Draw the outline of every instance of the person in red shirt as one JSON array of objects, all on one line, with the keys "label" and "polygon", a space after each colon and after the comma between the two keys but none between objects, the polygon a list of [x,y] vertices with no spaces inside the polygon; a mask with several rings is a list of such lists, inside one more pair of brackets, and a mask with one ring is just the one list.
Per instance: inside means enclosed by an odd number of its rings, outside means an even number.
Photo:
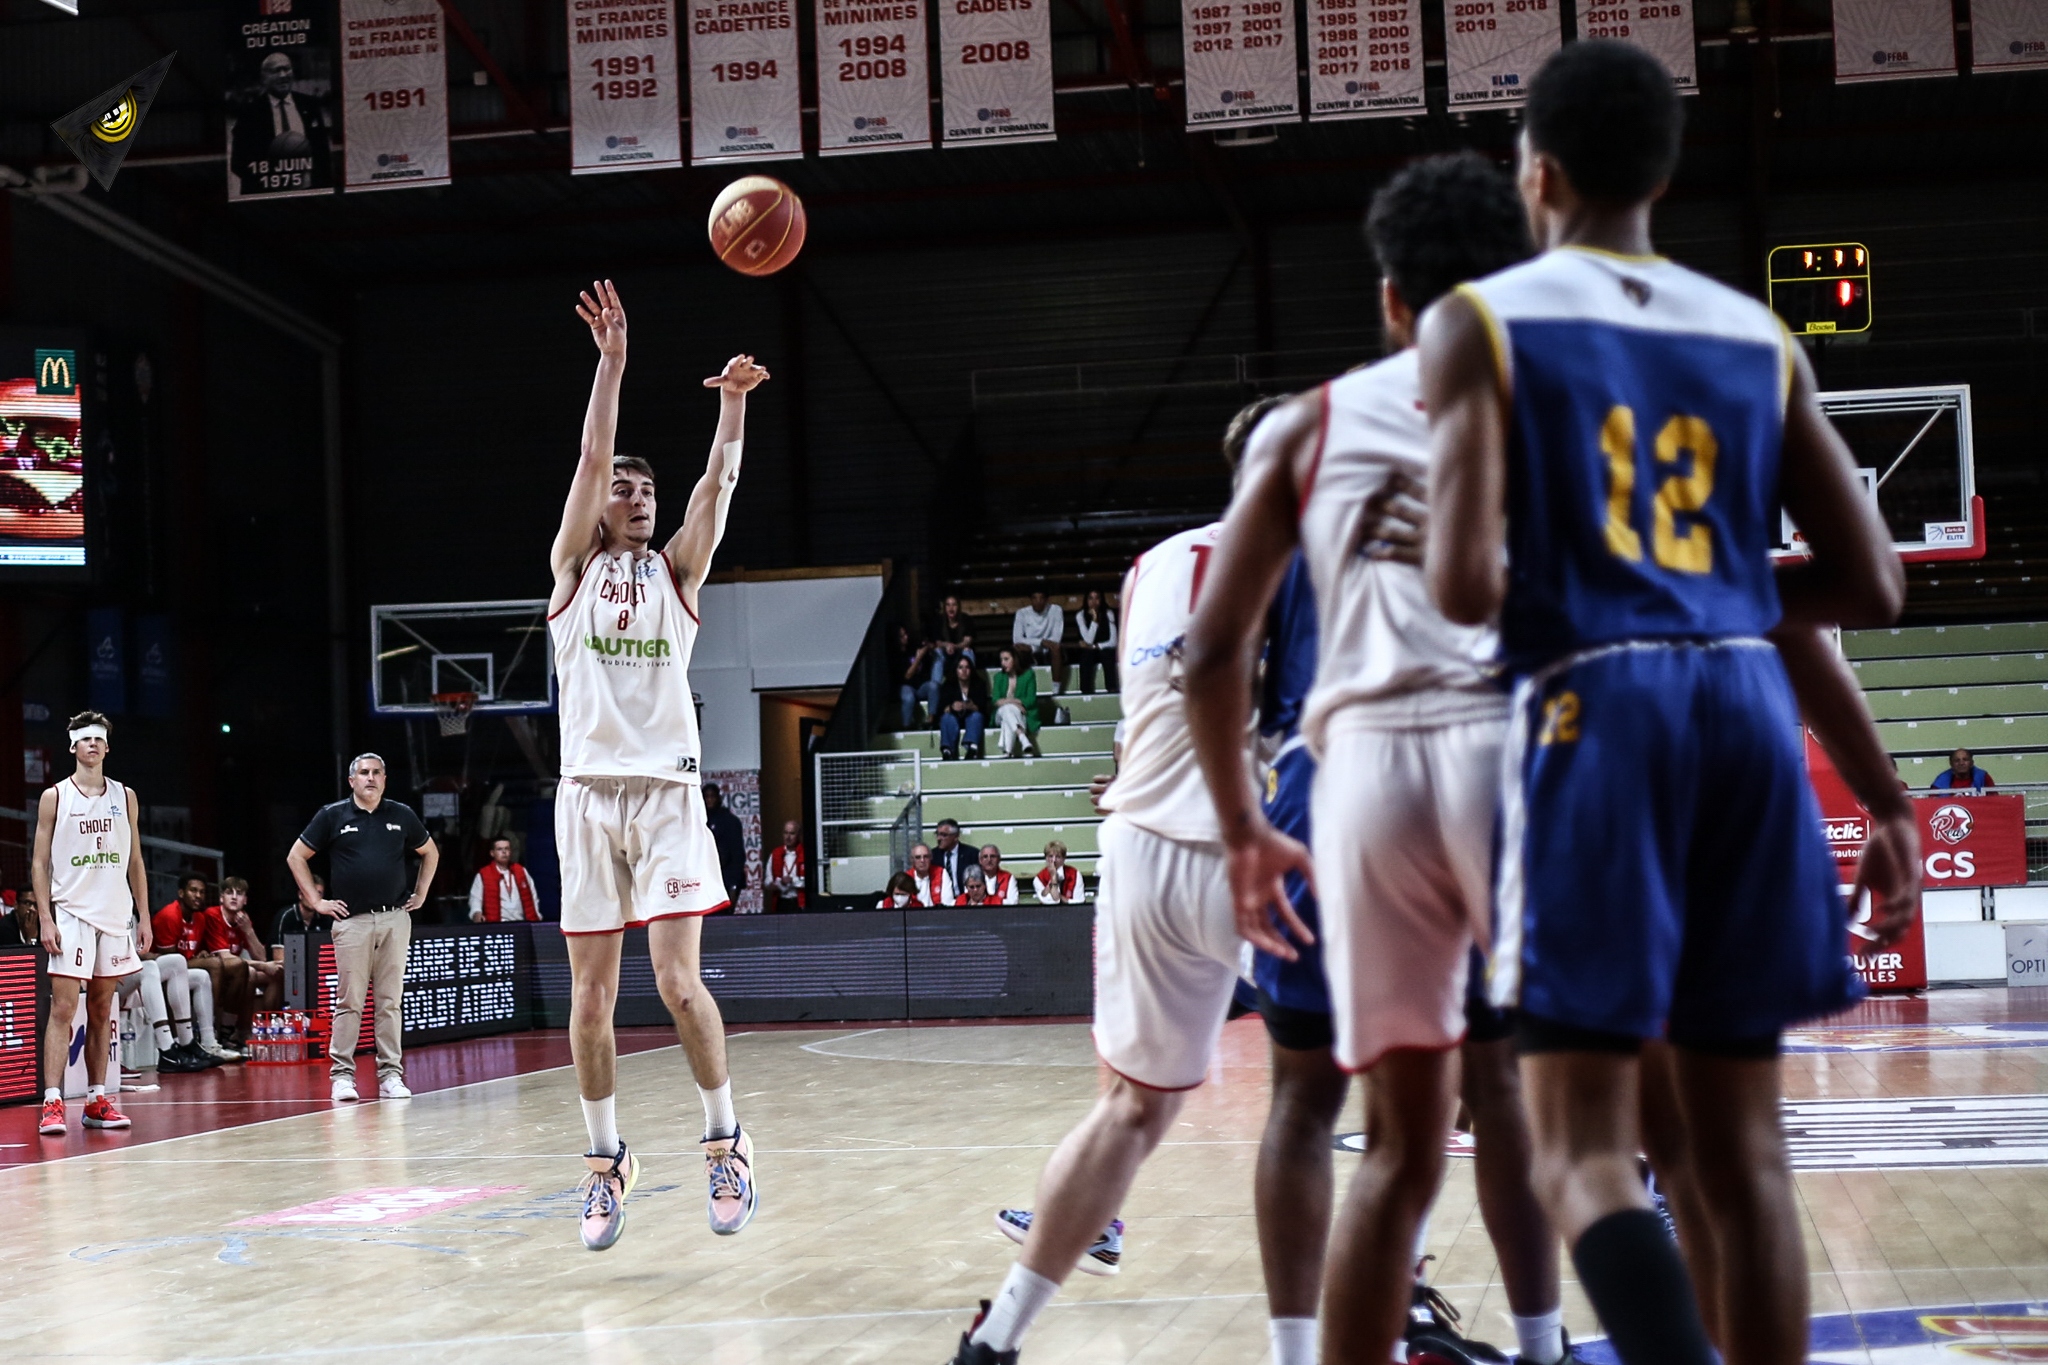
[{"label": "person in red shirt", "polygon": [[250,997],[252,981],[247,963],[237,953],[237,939],[219,905],[206,905],[206,880],[199,873],[186,873],[180,880],[177,899],[158,910],[152,917],[152,933],[160,950],[184,955],[191,969],[205,972],[212,982],[217,1016],[224,1042],[233,1036],[234,1026],[247,1018],[252,1007]]}]

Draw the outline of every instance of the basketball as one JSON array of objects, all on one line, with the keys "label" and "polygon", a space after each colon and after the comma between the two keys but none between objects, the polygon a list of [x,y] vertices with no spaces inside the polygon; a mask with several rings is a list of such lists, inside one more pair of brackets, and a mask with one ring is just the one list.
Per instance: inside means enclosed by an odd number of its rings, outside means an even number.
[{"label": "basketball", "polygon": [[723,263],[744,275],[767,276],[784,268],[796,258],[806,239],[806,218],[801,201],[789,186],[771,177],[751,176],[734,181],[719,194],[711,209],[708,231],[711,246]]}]

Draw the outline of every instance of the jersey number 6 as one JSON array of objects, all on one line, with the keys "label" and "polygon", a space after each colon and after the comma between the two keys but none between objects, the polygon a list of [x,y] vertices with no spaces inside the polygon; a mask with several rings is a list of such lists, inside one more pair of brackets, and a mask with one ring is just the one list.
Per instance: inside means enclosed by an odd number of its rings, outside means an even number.
[{"label": "jersey number 6", "polygon": [[[1660,476],[1652,503],[1652,557],[1658,566],[1681,573],[1704,574],[1712,570],[1712,542],[1709,527],[1696,523],[1679,533],[1677,516],[1701,512],[1712,493],[1718,445],[1707,422],[1698,416],[1672,415],[1657,434],[1652,455]],[[1601,430],[1601,446],[1610,474],[1604,539],[1612,553],[1632,563],[1643,560],[1642,535],[1631,523],[1635,476],[1635,413],[1628,406],[1611,407]],[[1688,451],[1693,459],[1691,473],[1681,474],[1676,468]]]}]

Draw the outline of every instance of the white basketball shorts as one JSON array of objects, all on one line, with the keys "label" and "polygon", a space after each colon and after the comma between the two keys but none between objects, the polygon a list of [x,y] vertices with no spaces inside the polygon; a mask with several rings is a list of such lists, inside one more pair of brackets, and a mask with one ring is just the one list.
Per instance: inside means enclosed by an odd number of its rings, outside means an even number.
[{"label": "white basketball shorts", "polygon": [[1101,828],[1096,925],[1097,993],[1093,1034],[1098,1054],[1119,1076],[1148,1088],[1167,1091],[1190,1089],[1202,1083],[1220,1034],[1241,963],[1243,942],[1237,934],[1221,845],[1187,844],[1167,839],[1112,815]]},{"label": "white basketball shorts", "polygon": [[715,843],[706,823],[706,811],[697,785],[639,777],[582,777],[563,780],[557,787],[555,817],[562,892],[562,933],[574,935],[620,932],[627,926],[672,918],[709,914],[728,905]]},{"label": "white basketball shorts", "polygon": [[59,907],[53,913],[62,951],[50,956],[48,970],[51,975],[75,979],[122,977],[138,971],[140,963],[132,931],[113,933],[98,929]]},{"label": "white basketball shorts", "polygon": [[1369,1068],[1387,1051],[1399,1048],[1445,1049],[1460,1043],[1466,1030],[1465,995],[1470,947],[1489,937],[1491,860],[1504,722],[1494,718],[1421,729],[1372,729],[1338,716],[1328,728],[1311,795],[1315,869],[1339,1065],[1355,1073]]}]

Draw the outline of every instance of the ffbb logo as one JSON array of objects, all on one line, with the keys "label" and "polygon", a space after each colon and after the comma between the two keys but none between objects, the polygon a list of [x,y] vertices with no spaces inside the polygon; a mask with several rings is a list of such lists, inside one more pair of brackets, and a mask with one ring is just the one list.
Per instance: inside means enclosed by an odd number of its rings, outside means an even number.
[{"label": "ffbb logo", "polygon": [[38,349],[35,353],[36,394],[44,396],[73,396],[77,387],[77,366],[76,353],[70,350]]}]

